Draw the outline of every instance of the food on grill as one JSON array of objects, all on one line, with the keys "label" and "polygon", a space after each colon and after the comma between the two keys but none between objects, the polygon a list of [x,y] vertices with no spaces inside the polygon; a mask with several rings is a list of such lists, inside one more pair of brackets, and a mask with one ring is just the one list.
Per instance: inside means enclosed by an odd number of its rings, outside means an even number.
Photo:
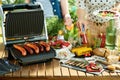
[{"label": "food on grill", "polygon": [[24,45],[23,46],[27,51],[28,53],[33,54],[33,50],[28,46]]},{"label": "food on grill", "polygon": [[50,45],[47,43],[43,41],[40,41],[40,45],[44,46],[46,50],[46,51],[50,51]]},{"label": "food on grill", "polygon": [[14,44],[13,47],[21,52],[22,55],[25,56],[27,55],[27,52],[26,51],[22,46]]},{"label": "food on grill", "polygon": [[38,55],[39,51],[39,47],[32,43],[26,43],[26,47],[27,46],[33,49],[34,49],[35,53],[37,53]]},{"label": "food on grill", "polygon": [[41,52],[44,51],[44,47],[41,45],[39,45],[39,48]]},{"label": "food on grill", "polygon": [[37,43],[34,43],[35,45],[39,47],[39,51],[42,52],[44,51],[44,47],[41,45]]}]

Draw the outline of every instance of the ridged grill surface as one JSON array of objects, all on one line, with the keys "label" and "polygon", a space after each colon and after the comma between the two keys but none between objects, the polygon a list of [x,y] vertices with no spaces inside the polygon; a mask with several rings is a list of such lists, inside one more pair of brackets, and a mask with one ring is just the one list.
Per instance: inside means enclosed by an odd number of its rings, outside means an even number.
[{"label": "ridged grill surface", "polygon": [[22,37],[27,36],[27,37],[31,36],[40,35],[42,33],[44,25],[44,15],[43,10],[39,9],[33,9],[35,10],[30,10],[16,11],[10,12],[6,15],[5,32],[5,36],[9,38],[10,36],[10,38],[13,37],[11,38],[16,37]]},{"label": "ridged grill surface", "polygon": [[19,62],[23,64],[27,64],[36,62],[49,59],[53,58],[57,55],[56,54],[55,50],[51,47],[50,51],[46,52],[48,51],[39,52],[39,54],[36,54],[35,52],[32,54],[31,54],[27,52],[27,55],[26,56],[22,56],[21,52],[17,50],[13,47],[11,47],[9,48],[11,53],[13,57],[19,61]]}]

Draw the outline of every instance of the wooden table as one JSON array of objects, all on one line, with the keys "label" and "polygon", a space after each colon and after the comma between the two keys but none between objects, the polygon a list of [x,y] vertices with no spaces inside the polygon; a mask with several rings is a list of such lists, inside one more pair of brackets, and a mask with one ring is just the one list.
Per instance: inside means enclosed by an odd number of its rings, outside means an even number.
[{"label": "wooden table", "polygon": [[[38,77],[42,76],[43,77],[48,76],[52,77],[57,76],[55,77],[60,76],[69,76],[67,77],[76,76],[78,77],[83,76],[93,76],[93,77],[97,75],[95,75],[87,73],[72,69],[64,67],[61,67],[59,63],[59,60],[53,59],[54,60],[42,63],[35,64],[33,65],[21,66],[21,69],[17,71],[12,73],[6,74],[3,76],[18,77]],[[105,71],[103,72],[99,75],[98,76],[120,76],[120,73],[110,73]]]},{"label": "wooden table", "polygon": [[[86,78],[90,79],[94,79],[93,80],[98,78],[100,80],[106,79],[111,80],[113,79],[116,80],[118,79],[119,80],[120,76],[120,73],[110,73],[106,71],[104,71],[99,75],[98,76],[91,74],[87,73],[72,69],[60,66],[59,61],[60,60],[54,59],[53,60],[41,63],[30,65],[25,66],[21,66],[21,69],[15,72],[6,74],[0,77],[0,80],[7,80],[9,77],[9,80],[13,80],[17,79],[18,80],[22,78],[22,80],[29,79],[27,80],[34,79],[47,79],[49,78],[50,80],[55,79],[55,80],[58,79],[58,80],[63,79],[68,80],[73,78],[74,79],[88,79]],[[6,56],[4,54],[4,46],[2,42],[2,40],[0,37],[0,59],[2,56]]]}]

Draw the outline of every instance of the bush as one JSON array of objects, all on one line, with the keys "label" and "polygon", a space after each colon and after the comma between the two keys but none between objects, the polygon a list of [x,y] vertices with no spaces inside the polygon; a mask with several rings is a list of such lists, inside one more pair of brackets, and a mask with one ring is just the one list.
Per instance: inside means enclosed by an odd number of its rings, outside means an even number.
[{"label": "bush", "polygon": [[5,4],[19,4],[24,3],[25,0],[2,0],[2,4],[4,5]]},{"label": "bush", "polygon": [[63,29],[64,23],[63,25],[63,20],[58,18],[59,17],[55,16],[53,17],[47,18],[46,21],[48,34],[50,36],[57,36],[59,30]]}]

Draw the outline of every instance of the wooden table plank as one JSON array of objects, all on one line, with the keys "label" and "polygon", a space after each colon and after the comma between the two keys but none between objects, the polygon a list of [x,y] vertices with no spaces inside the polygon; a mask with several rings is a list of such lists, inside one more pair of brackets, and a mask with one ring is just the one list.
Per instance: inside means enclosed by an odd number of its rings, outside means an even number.
[{"label": "wooden table plank", "polygon": [[86,73],[86,76],[94,76],[94,74]]},{"label": "wooden table plank", "polygon": [[77,71],[73,69],[69,69],[70,73],[70,76],[78,76],[78,72]]},{"label": "wooden table plank", "polygon": [[21,76],[23,77],[27,77],[25,76],[29,77],[30,75],[30,66],[23,66],[21,72]]},{"label": "wooden table plank", "polygon": [[1,80],[120,80],[120,77],[118,76],[111,77],[107,76],[102,77],[100,76],[94,76],[96,77],[88,76],[90,77],[83,76],[78,77],[80,78],[77,77],[76,79],[76,76],[71,76],[73,77],[0,77]]},{"label": "wooden table plank", "polygon": [[120,76],[115,72],[110,72],[110,76],[117,76],[115,75]]},{"label": "wooden table plank", "polygon": [[61,67],[62,76],[70,76],[70,72],[69,72],[68,68],[64,67]]},{"label": "wooden table plank", "polygon": [[59,60],[53,59],[53,63],[54,71],[54,76],[61,76],[61,72],[60,67]]},{"label": "wooden table plank", "polygon": [[11,73],[7,73],[9,74],[5,74],[5,77],[12,77],[14,75]]},{"label": "wooden table plank", "polygon": [[117,73],[118,76],[120,76],[120,73]]},{"label": "wooden table plank", "polygon": [[52,61],[48,61],[47,63],[46,61],[46,76],[53,76],[53,70],[54,72],[53,67]]},{"label": "wooden table plank", "polygon": [[37,77],[38,75],[38,64],[33,64],[35,65],[31,65],[29,71],[30,69],[30,76],[31,76],[34,77],[32,76]]},{"label": "wooden table plank", "polygon": [[104,76],[110,76],[109,72],[105,71],[103,71],[102,74]]},{"label": "wooden table plank", "polygon": [[46,67],[44,61],[43,63],[39,63],[38,66],[38,76],[45,76],[46,74]]},{"label": "wooden table plank", "polygon": [[78,72],[78,76],[86,76],[85,72],[79,71]]},{"label": "wooden table plank", "polygon": [[12,76],[15,77],[21,77],[21,68],[20,70],[13,72]]},{"label": "wooden table plank", "polygon": [[[12,73],[12,76],[15,77],[21,77],[22,67],[21,65],[20,68],[20,69]],[[10,61],[14,64],[18,64],[17,65],[19,64],[17,62],[13,60],[14,61]]]},{"label": "wooden table plank", "polygon": [[[101,72],[99,75],[97,75],[98,76],[103,76]],[[96,75],[94,75],[95,77]]]}]

